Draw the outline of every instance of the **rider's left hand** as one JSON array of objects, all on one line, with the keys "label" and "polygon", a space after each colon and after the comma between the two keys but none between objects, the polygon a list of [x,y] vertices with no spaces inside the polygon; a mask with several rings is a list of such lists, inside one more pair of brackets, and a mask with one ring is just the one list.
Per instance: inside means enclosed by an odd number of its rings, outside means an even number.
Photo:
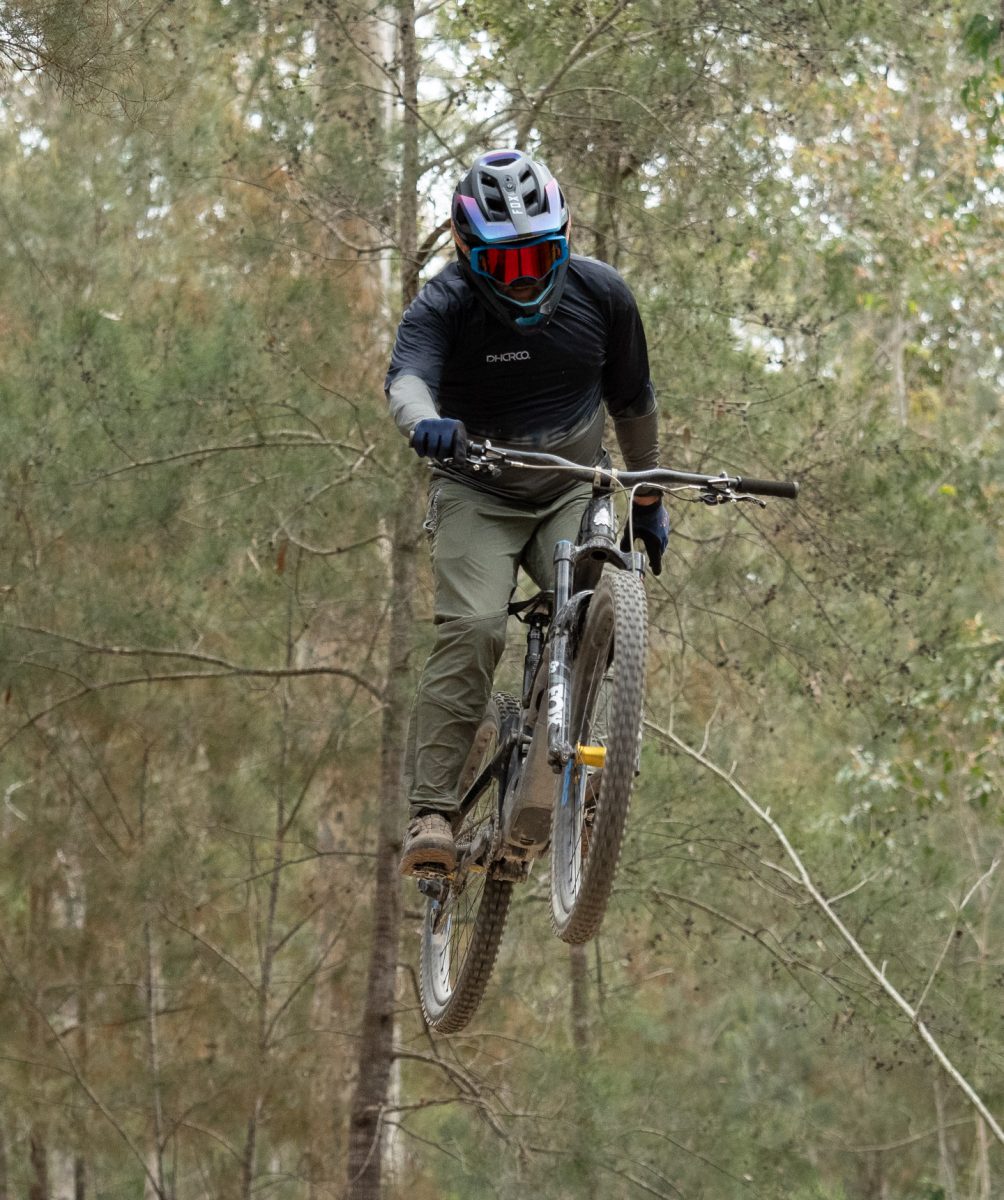
[{"label": "rider's left hand", "polygon": [[[634,539],[642,542],[647,553],[653,574],[657,576],[661,574],[663,555],[667,547],[671,527],[669,516],[662,502],[643,504],[636,502],[632,505],[632,523]],[[628,531],[625,527],[620,549],[626,551],[631,549],[628,538]]]}]

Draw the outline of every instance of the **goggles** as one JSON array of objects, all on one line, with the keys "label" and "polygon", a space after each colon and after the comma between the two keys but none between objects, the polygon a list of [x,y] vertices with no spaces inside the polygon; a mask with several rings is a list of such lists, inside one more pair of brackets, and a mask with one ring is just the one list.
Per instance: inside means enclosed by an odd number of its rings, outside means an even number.
[{"label": "goggles", "polygon": [[[568,240],[562,235],[555,234],[518,244],[472,247],[469,253],[470,268],[474,273],[487,279],[503,294],[517,302],[533,303],[550,284],[549,275],[569,258]],[[510,294],[532,288],[533,299]]]}]

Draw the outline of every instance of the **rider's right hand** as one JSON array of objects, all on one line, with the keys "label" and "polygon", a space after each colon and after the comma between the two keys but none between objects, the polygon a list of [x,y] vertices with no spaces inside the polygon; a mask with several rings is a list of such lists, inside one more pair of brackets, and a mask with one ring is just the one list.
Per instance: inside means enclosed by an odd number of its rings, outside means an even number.
[{"label": "rider's right hand", "polygon": [[411,435],[410,444],[419,456],[442,460],[451,458],[456,462],[461,463],[465,461],[467,448],[467,434],[464,424],[459,420],[448,418],[426,418],[419,421]]}]

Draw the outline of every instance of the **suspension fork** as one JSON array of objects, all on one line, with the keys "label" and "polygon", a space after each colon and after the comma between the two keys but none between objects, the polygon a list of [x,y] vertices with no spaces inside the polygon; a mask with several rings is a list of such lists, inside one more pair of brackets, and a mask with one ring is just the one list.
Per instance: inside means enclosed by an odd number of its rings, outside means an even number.
[{"label": "suspension fork", "polygon": [[[621,551],[602,528],[595,536],[589,536],[583,545],[576,546],[568,540],[557,542],[554,555],[555,616],[552,624],[548,681],[547,736],[547,762],[556,773],[563,771],[577,753],[570,741],[572,640],[584,610],[592,595],[592,583],[585,578],[583,568],[589,566],[597,580],[603,563],[610,563],[620,569],[633,571],[640,576],[644,574],[644,556],[634,551]],[[597,511],[608,521],[611,509],[600,507]],[[577,575],[579,590],[575,590]]]},{"label": "suspension fork", "polygon": [[583,605],[588,601],[589,593],[582,592],[572,595],[572,571],[574,559],[574,546],[569,540],[561,540],[555,547],[554,566],[555,615],[551,630],[547,701],[547,761],[555,772],[561,771],[574,754],[569,739],[570,711],[571,635]]}]

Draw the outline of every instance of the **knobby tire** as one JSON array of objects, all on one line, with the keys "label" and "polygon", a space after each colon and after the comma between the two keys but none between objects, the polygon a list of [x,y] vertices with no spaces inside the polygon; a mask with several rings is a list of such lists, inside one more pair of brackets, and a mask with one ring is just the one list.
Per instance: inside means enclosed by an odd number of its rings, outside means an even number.
[{"label": "knobby tire", "polygon": [[[430,1027],[442,1033],[454,1033],[465,1027],[479,1007],[496,960],[511,901],[513,883],[469,872],[463,880],[450,880],[443,904],[449,906],[446,917],[436,926],[440,902],[430,898],[427,902],[421,949],[420,993],[423,1012]],[[498,692],[491,699],[461,774],[459,791],[462,796],[494,754],[508,722],[518,717],[521,709],[514,697]],[[469,811],[456,834],[458,849],[472,840],[485,822],[492,821],[497,828],[500,786],[504,786],[504,771],[501,778],[493,778]]]},{"label": "knobby tire", "polygon": [[557,936],[571,944],[585,943],[597,935],[605,914],[619,860],[639,751],[644,689],[647,615],[642,579],[630,572],[607,570],[594,591],[576,647],[571,672],[571,743],[588,745],[603,744],[606,752],[604,767],[596,771],[572,764],[558,786],[552,824],[551,867],[552,923]]}]

